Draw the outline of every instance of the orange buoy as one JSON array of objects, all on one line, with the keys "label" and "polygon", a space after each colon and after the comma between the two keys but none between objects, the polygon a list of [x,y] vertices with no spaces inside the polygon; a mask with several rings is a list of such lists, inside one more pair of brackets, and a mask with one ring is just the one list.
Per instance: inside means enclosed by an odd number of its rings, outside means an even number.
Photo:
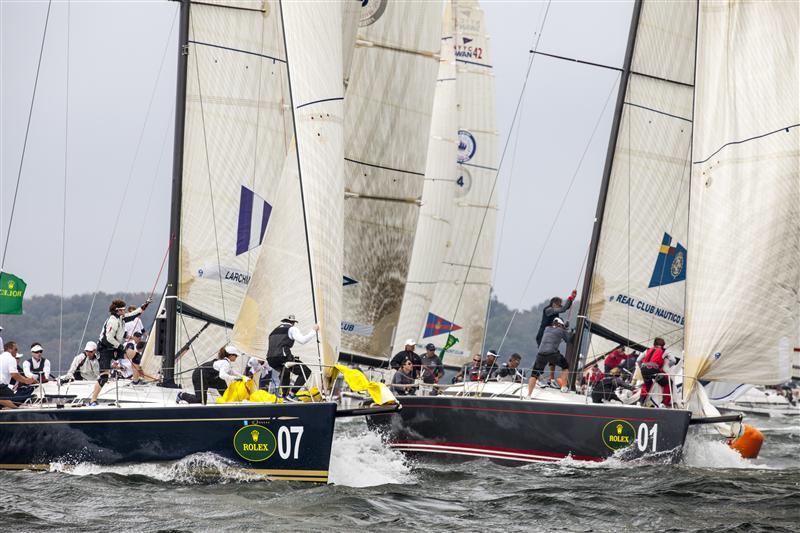
[{"label": "orange buoy", "polygon": [[750,459],[757,458],[764,440],[763,434],[757,429],[744,423],[742,434],[738,437],[729,442],[729,446],[740,453],[743,458]]}]

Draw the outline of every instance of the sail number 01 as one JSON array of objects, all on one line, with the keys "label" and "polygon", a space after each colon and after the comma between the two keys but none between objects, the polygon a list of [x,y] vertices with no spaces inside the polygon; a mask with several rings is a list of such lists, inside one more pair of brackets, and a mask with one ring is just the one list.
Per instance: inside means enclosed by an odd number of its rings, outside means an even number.
[{"label": "sail number 01", "polygon": [[650,443],[652,452],[656,452],[657,446],[658,424],[654,424],[650,427],[643,423],[639,425],[637,433],[636,441],[638,449],[642,452],[647,451],[648,446]]},{"label": "sail number 01", "polygon": [[295,459],[299,459],[299,454],[300,444],[304,429],[302,426],[293,426],[289,427],[285,426],[280,426],[278,433],[277,443],[279,456],[285,460],[291,456]]}]

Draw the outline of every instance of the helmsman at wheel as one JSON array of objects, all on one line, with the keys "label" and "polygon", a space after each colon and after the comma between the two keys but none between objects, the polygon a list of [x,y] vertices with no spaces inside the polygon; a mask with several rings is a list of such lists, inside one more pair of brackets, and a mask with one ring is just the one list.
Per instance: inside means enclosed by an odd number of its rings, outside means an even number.
[{"label": "helmsman at wheel", "polygon": [[[294,315],[290,314],[269,334],[268,343],[267,362],[272,369],[280,374],[280,395],[295,394],[304,385],[311,374],[311,369],[295,358],[291,350],[295,342],[305,344],[314,339],[319,328],[317,324],[312,325],[312,330],[305,334],[295,325],[299,322]],[[291,374],[297,375],[293,387],[291,383]]]}]

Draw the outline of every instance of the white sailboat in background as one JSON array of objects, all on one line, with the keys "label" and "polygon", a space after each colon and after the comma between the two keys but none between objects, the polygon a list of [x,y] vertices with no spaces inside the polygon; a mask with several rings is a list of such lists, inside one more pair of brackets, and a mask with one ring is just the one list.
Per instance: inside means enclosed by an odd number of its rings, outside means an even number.
[{"label": "white sailboat in background", "polygon": [[456,88],[458,136],[458,172],[455,181],[455,205],[450,223],[450,241],[439,271],[439,276],[422,332],[423,343],[432,342],[438,347],[446,346],[449,334],[453,334],[459,341],[443,355],[447,365],[462,365],[472,354],[481,353],[491,288],[497,203],[496,180],[498,162],[494,78],[490,38],[486,29],[483,11],[476,0],[458,0],[451,3],[454,22],[453,46],[456,64]]},{"label": "white sailboat in background", "polygon": [[441,7],[440,3],[388,2],[367,2],[363,7],[347,88],[345,103],[345,179],[342,343],[340,349],[346,359],[374,364],[385,362],[391,349],[405,287],[422,194],[441,35]]}]

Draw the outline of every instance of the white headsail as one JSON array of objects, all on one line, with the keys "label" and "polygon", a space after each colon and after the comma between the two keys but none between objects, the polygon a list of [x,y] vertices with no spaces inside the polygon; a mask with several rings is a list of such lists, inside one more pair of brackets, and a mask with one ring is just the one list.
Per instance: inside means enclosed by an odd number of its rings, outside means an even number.
[{"label": "white headsail", "polygon": [[418,216],[422,192],[441,33],[441,5],[434,2],[393,2],[378,0],[364,3],[345,100],[345,224],[342,352],[385,358],[391,349],[393,335],[399,316]]},{"label": "white headsail", "polygon": [[405,340],[421,338],[445,255],[451,242],[452,216],[458,184],[457,143],[456,74],[452,10],[448,1],[445,7],[443,20],[441,54],[435,93],[422,200],[413,249],[395,340],[394,352],[402,350]]},{"label": "white headsail", "polygon": [[798,345],[798,292],[800,288],[800,50],[800,4],[793,2],[701,2],[698,41],[696,106],[689,245],[692,249],[688,264],[686,345],[685,352],[686,389],[691,390],[696,379],[763,384],[773,384],[788,380],[792,347]]},{"label": "white headsail", "polygon": [[[654,337],[664,337],[669,348],[679,352],[683,342],[685,280],[688,249],[687,245],[696,18],[696,5],[690,2],[670,3],[646,1],[642,3],[637,26],[632,29],[635,38],[628,80],[615,145],[596,257],[592,274],[587,314],[590,321],[636,343],[650,345]],[[592,335],[588,356],[600,355],[614,346],[597,335]]]},{"label": "white headsail", "polygon": [[234,329],[234,339],[239,346],[250,353],[262,354],[266,352],[268,334],[284,316],[295,313],[303,329],[318,321],[320,325],[319,348],[312,344],[297,347],[296,354],[312,365],[321,354],[322,364],[330,366],[337,360],[340,334],[341,304],[343,149],[341,19],[340,3],[332,1],[282,2],[282,9],[296,138],[286,158],[282,177],[275,191],[274,215],[239,318]]},{"label": "white headsail", "polygon": [[446,352],[445,359],[446,364],[460,364],[469,355],[480,351],[484,333],[484,326],[490,293],[496,217],[496,203],[497,191],[493,192],[497,165],[494,76],[492,68],[490,42],[485,26],[483,12],[475,0],[452,1],[455,30],[453,44],[456,63],[458,119],[458,172],[455,184],[455,205],[451,223],[451,242],[441,267],[439,282],[436,287],[425,328],[424,342],[432,342],[439,347],[444,346],[450,332],[460,340]]}]

